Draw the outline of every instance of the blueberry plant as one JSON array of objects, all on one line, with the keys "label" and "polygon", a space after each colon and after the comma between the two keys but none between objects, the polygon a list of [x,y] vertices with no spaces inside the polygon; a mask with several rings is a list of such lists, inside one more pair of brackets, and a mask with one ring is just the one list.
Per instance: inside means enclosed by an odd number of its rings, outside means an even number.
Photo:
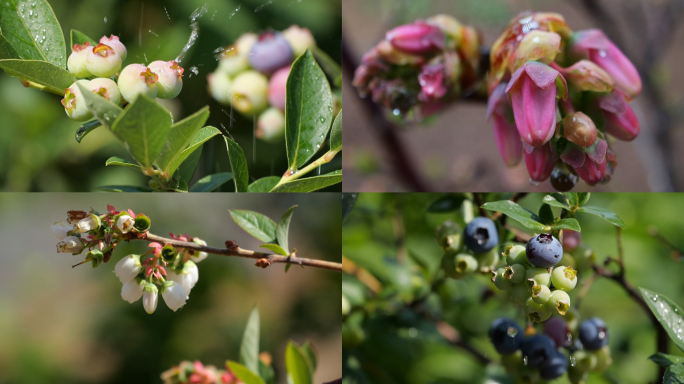
[{"label": "blueberry plant", "polygon": [[[233,179],[236,192],[310,192],[341,182],[341,170],[314,177],[302,178],[307,173],[330,161],[342,149],[341,132],[341,114],[333,125],[333,102],[329,81],[306,46],[307,35],[298,29],[288,34],[299,56],[290,53],[290,62],[296,58],[290,75],[281,73],[273,97],[286,104],[287,113],[285,133],[289,168],[283,177],[268,177],[251,183],[243,150],[230,136],[228,131],[204,125],[209,116],[209,108],[205,107],[180,121],[174,121],[172,115],[156,99],[174,99],[182,90],[184,69],[179,65],[187,50],[197,39],[199,28],[196,20],[206,12],[206,7],[193,13],[191,20],[192,31],[188,43],[175,59],[156,60],[148,64],[128,63],[126,45],[115,35],[105,36],[97,41],[77,30],[70,30],[71,52],[68,52],[61,27],[47,0],[26,1],[11,0],[0,3],[0,66],[8,75],[18,78],[23,85],[59,95],[68,117],[77,121],[88,121],[76,131],[76,140],[80,143],[87,134],[100,127],[105,127],[118,139],[130,155],[130,159],[114,157],[107,160],[106,165],[130,167],[150,178],[147,186],[106,186],[99,190],[147,192],[153,191],[198,192],[212,191]],[[202,151],[203,144],[214,137],[223,134],[232,171],[204,176],[191,185]],[[241,105],[257,104],[251,97],[268,88],[257,71],[234,84]],[[277,57],[285,38],[278,33],[275,44],[255,42],[253,55],[262,66],[268,63],[265,58]],[[266,133],[281,116],[272,111],[264,120],[261,136],[265,138]],[[327,140],[331,149],[315,161],[307,164]],[[321,54],[327,59],[325,67],[338,74],[341,70],[332,60]],[[256,105],[248,108],[256,111]],[[262,102],[269,98],[265,94]]]},{"label": "blueberry plant", "polygon": [[493,128],[497,148],[506,165],[512,168],[524,160],[532,185],[551,179],[551,185],[558,191],[570,191],[580,178],[590,185],[609,182],[617,165],[617,157],[612,148],[613,140],[632,141],[640,134],[640,122],[628,103],[638,96],[642,88],[641,79],[633,64],[600,29],[573,31],[560,13],[524,12],[513,18],[490,48],[484,47],[482,38],[475,28],[465,25],[448,15],[438,15],[389,30],[384,39],[364,55],[361,65],[356,70],[353,83],[362,98],[368,97],[405,121],[421,121],[461,99],[488,100],[487,117]]}]

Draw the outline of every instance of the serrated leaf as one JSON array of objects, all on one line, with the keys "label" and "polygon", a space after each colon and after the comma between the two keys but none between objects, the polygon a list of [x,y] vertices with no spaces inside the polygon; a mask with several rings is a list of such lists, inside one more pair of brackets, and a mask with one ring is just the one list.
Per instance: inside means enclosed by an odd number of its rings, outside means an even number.
[{"label": "serrated leaf", "polygon": [[542,204],[540,208],[538,216],[540,217],[542,223],[548,225],[554,224],[555,218],[551,209],[550,205],[546,204]]},{"label": "serrated leaf", "polygon": [[189,184],[192,179],[198,165],[202,152],[202,146],[199,146],[196,150],[192,151],[187,157],[180,165],[174,175],[174,179],[182,181]]},{"label": "serrated leaf", "polygon": [[501,212],[507,216],[519,222],[524,226],[535,231],[539,231],[541,232],[550,230],[551,229],[540,222],[541,219],[533,212],[509,200],[501,200],[503,201],[491,202],[486,203],[481,207],[487,210]]},{"label": "serrated leaf", "polygon": [[333,172],[319,176],[300,179],[295,180],[281,185],[272,190],[271,192],[284,193],[297,193],[312,192],[342,182],[342,170],[338,170]]},{"label": "serrated leaf", "polygon": [[235,187],[235,192],[247,192],[249,185],[249,175],[246,158],[242,149],[236,142],[231,139],[224,136],[227,148],[229,159],[234,177]]},{"label": "serrated leaf", "polygon": [[235,223],[251,235],[256,238],[266,243],[275,241],[277,236],[277,225],[273,220],[262,214],[257,212],[245,210],[229,210],[231,216]]},{"label": "serrated leaf", "polygon": [[581,229],[579,223],[576,219],[572,218],[565,218],[551,226],[555,230],[565,229],[569,229],[574,231],[581,232]]},{"label": "serrated leaf", "polygon": [[288,374],[293,384],[312,384],[312,377],[307,360],[302,350],[294,345],[291,340],[288,344],[286,351],[286,365]]},{"label": "serrated leaf", "polygon": [[292,64],[286,87],[286,145],[289,169],[294,170],[298,169],[309,161],[315,154],[324,142],[326,136],[331,125],[333,108],[332,91],[324,73],[316,62],[311,52],[308,50]]},{"label": "serrated leaf", "polygon": [[433,213],[443,213],[452,212],[458,210],[461,206],[463,202],[466,198],[463,194],[449,194],[441,197],[429,205],[426,212]]},{"label": "serrated leaf", "polygon": [[565,196],[559,193],[553,193],[546,195],[543,199],[543,203],[549,204],[549,205],[561,208],[569,209],[569,207],[565,198]]},{"label": "serrated leaf", "polygon": [[594,215],[602,218],[606,220],[612,224],[617,226],[623,229],[625,225],[622,219],[613,212],[607,209],[601,207],[591,206],[584,206],[577,209],[576,212],[586,213]]},{"label": "serrated leaf", "polygon": [[45,90],[56,94],[63,95],[66,88],[70,87],[76,80],[68,71],[51,63],[43,61],[36,60],[5,59],[7,60],[0,60],[0,67],[10,76],[33,82],[45,87]]},{"label": "serrated leaf", "polygon": [[684,352],[684,322],[683,315],[684,313],[680,307],[670,299],[657,293],[644,288],[640,288],[644,300],[648,305],[651,310],[677,347]]},{"label": "serrated leaf", "polygon": [[109,165],[117,166],[121,166],[137,168],[139,169],[141,167],[137,164],[133,163],[127,161],[127,160],[117,157],[110,157],[106,162],[105,166],[111,166]]},{"label": "serrated leaf", "polygon": [[684,357],[676,356],[662,353],[658,352],[648,358],[660,366],[666,367],[673,364],[677,364],[684,363]]},{"label": "serrated leaf", "polygon": [[289,256],[289,254],[287,251],[277,244],[274,244],[271,243],[267,244],[263,244],[259,247],[263,248],[268,249],[280,255],[285,256]]},{"label": "serrated leaf", "polygon": [[[206,130],[203,135],[198,138],[197,134],[203,126],[209,116],[209,108],[205,107],[197,112],[189,116],[185,119],[172,125],[167,138],[158,157],[154,161],[162,171],[165,178],[170,178],[189,153],[184,154],[182,153],[194,143],[194,148],[220,132],[217,128]],[[203,141],[198,139],[206,139]]]},{"label": "serrated leaf", "polygon": [[250,184],[247,191],[251,193],[268,193],[277,185],[281,178],[276,176],[268,176],[270,177],[265,177],[257,180]]},{"label": "serrated leaf", "polygon": [[0,59],[21,59],[21,57],[15,49],[7,39],[0,32]]},{"label": "serrated leaf", "polygon": [[343,116],[342,111],[340,111],[334,121],[331,129],[330,140],[330,150],[333,151],[340,150],[343,145],[342,134],[342,130],[343,126],[342,119]]},{"label": "serrated leaf", "polygon": [[102,186],[94,189],[93,191],[100,192],[152,192],[152,189],[148,187],[132,186]]},{"label": "serrated leaf", "polygon": [[215,190],[225,183],[232,179],[232,173],[219,173],[217,174],[207,175],[199,180],[190,188],[189,192],[211,192]]},{"label": "serrated leaf", "polygon": [[290,222],[295,208],[298,206],[294,205],[285,212],[282,216],[278,224],[277,229],[277,240],[279,245],[284,249],[286,253],[285,255],[289,255],[288,235]]},{"label": "serrated leaf", "polygon": [[100,95],[90,91],[82,85],[77,83],[77,85],[81,92],[85,101],[86,106],[93,114],[96,119],[104,126],[110,129],[116,120],[123,112],[123,109],[117,105],[109,101]]},{"label": "serrated leaf", "polygon": [[684,364],[675,364],[671,365],[666,369],[663,380],[663,384],[684,384]]},{"label": "serrated leaf", "polygon": [[102,124],[97,120],[93,120],[83,124],[76,132],[75,134],[75,138],[78,143],[80,143],[85,136],[97,128],[102,126]]},{"label": "serrated leaf", "polygon": [[258,376],[259,372],[258,361],[259,363],[259,346],[260,318],[258,309],[255,307],[252,311],[247,322],[240,347],[240,363],[242,364]]},{"label": "serrated leaf", "polygon": [[96,41],[85,34],[84,33],[74,29],[73,28],[70,32],[70,38],[71,44],[70,46],[73,50],[73,46],[76,44],[82,45],[83,43],[88,42],[93,46],[95,46],[98,44]]},{"label": "serrated leaf", "polygon": [[317,61],[320,65],[322,69],[333,81],[336,87],[341,87],[342,81],[342,71],[341,66],[323,51],[319,48],[315,46],[310,47]]},{"label": "serrated leaf", "polygon": [[159,155],[169,134],[172,120],[169,112],[163,107],[152,99],[144,95],[140,95],[133,104],[126,108],[112,124],[111,130],[122,142],[133,158],[141,164],[143,169],[152,167],[154,161]]},{"label": "serrated leaf", "polygon": [[238,363],[232,361],[228,361],[227,364],[230,370],[242,383],[247,384],[265,384],[264,380],[245,366]]},{"label": "serrated leaf", "polygon": [[23,59],[30,60],[39,60],[49,62],[62,69],[66,67],[66,48],[62,29],[52,9],[47,0],[3,0],[0,4],[0,29],[10,43]]}]

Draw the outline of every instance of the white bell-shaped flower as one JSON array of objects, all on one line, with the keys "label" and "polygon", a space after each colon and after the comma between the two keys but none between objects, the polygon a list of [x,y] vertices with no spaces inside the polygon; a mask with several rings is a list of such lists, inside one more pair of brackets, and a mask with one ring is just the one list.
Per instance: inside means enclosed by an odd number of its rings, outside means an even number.
[{"label": "white bell-shaped flower", "polygon": [[127,215],[122,215],[118,218],[117,223],[117,228],[123,233],[127,233],[134,228],[134,220],[131,216]]},{"label": "white bell-shaped flower", "polygon": [[158,291],[157,286],[151,283],[147,283],[144,288],[143,297],[143,304],[145,309],[148,314],[152,314],[156,309],[158,301]]},{"label": "white bell-shaped flower", "polygon": [[140,256],[132,254],[124,257],[115,265],[114,273],[120,280],[124,284],[125,284],[133,280],[140,272],[142,268],[140,261]]},{"label": "white bell-shaped flower", "polygon": [[[192,260],[196,263],[201,261],[205,259],[208,255],[206,252],[195,252],[191,257]],[[194,239],[193,237],[193,242],[200,245],[206,246],[207,244],[205,241],[199,238],[195,237]]]},{"label": "white bell-shaped flower", "polygon": [[79,237],[73,236],[69,236],[60,241],[57,245],[57,252],[64,253],[79,253],[83,250],[84,246],[83,241]]},{"label": "white bell-shaped flower", "polygon": [[196,264],[190,260],[186,262],[183,268],[180,272],[170,271],[168,275],[168,279],[175,282],[180,285],[181,285],[188,295],[198,280],[198,270]]},{"label": "white bell-shaped flower", "polygon": [[173,281],[166,281],[162,289],[162,296],[168,307],[175,312],[176,311],[185,305],[188,295],[182,286],[178,284]]},{"label": "white bell-shaped flower", "polygon": [[59,240],[63,240],[64,239],[68,236],[68,232],[73,231],[74,229],[74,225],[69,223],[65,221],[59,221],[61,222],[56,222],[51,226],[52,231]]},{"label": "white bell-shaped flower", "polygon": [[141,279],[134,279],[124,284],[122,288],[121,294],[123,299],[129,303],[133,303],[140,299],[143,295],[144,290],[146,285],[145,281]]},{"label": "white bell-shaped flower", "polygon": [[76,224],[76,228],[77,232],[82,233],[86,233],[92,230],[97,230],[100,225],[100,218],[93,214],[90,214],[85,218],[81,220]]}]

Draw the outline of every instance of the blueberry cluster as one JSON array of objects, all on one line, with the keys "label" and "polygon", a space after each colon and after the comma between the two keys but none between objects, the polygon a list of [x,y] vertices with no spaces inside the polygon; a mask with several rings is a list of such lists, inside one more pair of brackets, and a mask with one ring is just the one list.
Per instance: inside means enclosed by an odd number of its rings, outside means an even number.
[{"label": "blueberry cluster", "polygon": [[67,68],[72,75],[79,79],[65,90],[65,94],[62,103],[68,116],[72,119],[78,121],[85,121],[90,119],[94,116],[87,107],[82,94],[83,89],[100,95],[109,101],[119,106],[126,102],[133,103],[139,95],[143,94],[153,98],[170,99],[175,98],[182,91],[182,76],[184,69],[175,61],[154,61],[147,66],[140,64],[131,64],[120,70],[128,52],[120,41],[118,36],[102,37],[99,44],[94,46],[89,42],[74,45],[67,62]]},{"label": "blueberry cluster", "polygon": [[607,329],[605,323],[596,317],[584,321],[578,326],[577,315],[568,322],[559,317],[554,317],[545,323],[542,333],[537,333],[530,327],[525,333],[513,319],[499,318],[493,322],[489,330],[489,337],[497,352],[502,355],[502,362],[508,373],[520,377],[525,382],[535,383],[544,380],[554,380],[568,373],[568,379],[573,383],[583,383],[590,371],[604,371],[611,363]]},{"label": "blueberry cluster", "polygon": [[442,267],[446,276],[457,279],[474,272],[489,273],[495,270],[500,261],[498,246],[499,239],[496,225],[491,219],[484,217],[477,217],[468,223],[463,231],[457,223],[449,221],[437,228],[437,239],[445,253],[442,259]]}]

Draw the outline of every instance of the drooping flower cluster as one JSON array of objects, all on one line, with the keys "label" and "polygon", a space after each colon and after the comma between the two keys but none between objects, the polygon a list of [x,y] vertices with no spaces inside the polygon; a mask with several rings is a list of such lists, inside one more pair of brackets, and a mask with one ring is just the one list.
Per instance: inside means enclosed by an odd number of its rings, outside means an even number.
[{"label": "drooping flower cluster", "polygon": [[627,141],[635,139],[640,131],[639,121],[628,103],[641,92],[641,79],[634,66],[619,49],[598,29],[573,32],[560,14],[527,12],[516,16],[491,48],[491,67],[488,79],[489,98],[488,117],[493,126],[497,146],[504,162],[511,167],[516,165],[524,158],[532,183],[540,183],[550,178],[555,189],[566,191],[574,188],[578,176],[590,185],[610,181],[618,160],[610,147],[611,137]]},{"label": "drooping flower cluster", "polygon": [[239,37],[234,44],[217,50],[219,63],[217,70],[208,75],[209,92],[217,102],[233,108],[248,117],[257,119],[256,137],[266,141],[278,141],[284,136],[285,120],[285,107],[286,85],[292,62],[309,48],[316,45],[313,35],[308,29],[294,25],[281,32],[269,30],[260,34],[246,33]]},{"label": "drooping flower cluster", "polygon": [[480,48],[481,37],[475,29],[462,24],[452,17],[445,15],[437,15],[425,20],[419,20],[411,24],[400,26],[386,33],[386,38],[364,55],[362,63],[356,70],[353,83],[361,97],[372,97],[373,101],[392,111],[395,115],[399,115],[419,121],[439,111],[445,106],[467,92],[471,92],[478,81],[478,71],[480,60]]},{"label": "drooping flower cluster", "polygon": [[190,361],[183,361],[177,366],[175,366],[161,374],[161,378],[165,384],[243,384],[232,372],[227,366],[225,370],[220,370],[213,366],[205,366],[199,361],[192,362]]},{"label": "drooping flower cluster", "polygon": [[102,96],[111,102],[120,106],[126,103],[133,103],[140,94],[163,99],[173,99],[182,91],[182,76],[184,69],[175,61],[154,61],[147,66],[140,64],[131,64],[120,70],[128,52],[125,47],[120,41],[118,36],[102,37],[99,44],[93,46],[88,42],[74,45],[67,62],[68,71],[79,79],[66,90],[62,103],[68,116],[77,121],[84,121],[94,117],[86,105],[77,83],[86,89]]},{"label": "drooping flower cluster", "polygon": [[[184,249],[179,250],[169,244],[163,245],[156,242],[150,242],[150,250],[140,255],[135,254],[127,255],[116,263],[114,273],[122,284],[121,296],[126,302],[133,303],[142,298],[144,308],[151,315],[156,309],[160,292],[169,309],[176,311],[184,306],[192,289],[199,280],[199,272],[196,264],[207,257],[207,253]],[[132,210],[118,211],[112,206],[108,204],[107,213],[101,214],[93,210],[89,212],[81,211],[69,211],[67,220],[53,224],[52,231],[60,241],[57,245],[57,252],[78,255],[86,252],[85,260],[77,265],[91,261],[93,268],[109,261],[119,241],[126,241],[136,238],[131,236],[148,232],[151,225],[150,219],[142,213],[136,215]],[[187,235],[177,236],[171,235],[176,240],[206,245],[203,240]]]}]

